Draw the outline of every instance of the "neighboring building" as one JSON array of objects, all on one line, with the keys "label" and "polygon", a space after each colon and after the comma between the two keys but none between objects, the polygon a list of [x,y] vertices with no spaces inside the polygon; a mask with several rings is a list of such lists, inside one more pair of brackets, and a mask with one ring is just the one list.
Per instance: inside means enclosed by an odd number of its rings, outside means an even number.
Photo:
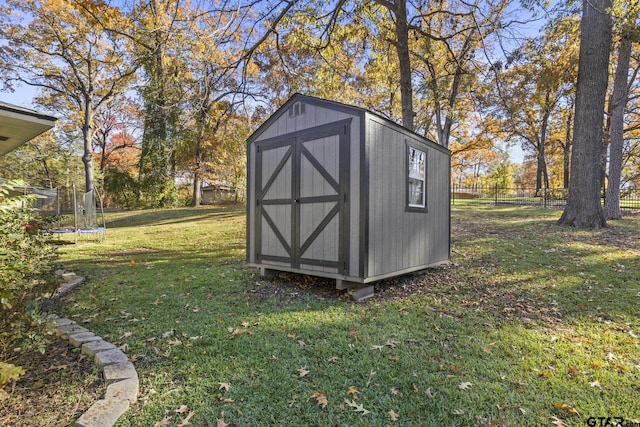
[{"label": "neighboring building", "polygon": [[219,204],[227,202],[235,202],[236,193],[234,188],[230,186],[220,185],[209,185],[201,188],[201,203],[209,205],[214,204]]},{"label": "neighboring building", "polygon": [[450,154],[449,150],[367,110],[327,100],[296,94],[271,116],[247,141],[248,164],[247,217],[247,260],[249,265],[261,268],[263,276],[277,270],[334,278],[338,289],[348,289],[356,300],[373,294],[372,282],[448,262],[450,252]]},{"label": "neighboring building", "polygon": [[0,101],[0,157],[15,149],[44,132],[52,128],[55,124],[56,118],[51,116],[45,115],[33,110]]}]

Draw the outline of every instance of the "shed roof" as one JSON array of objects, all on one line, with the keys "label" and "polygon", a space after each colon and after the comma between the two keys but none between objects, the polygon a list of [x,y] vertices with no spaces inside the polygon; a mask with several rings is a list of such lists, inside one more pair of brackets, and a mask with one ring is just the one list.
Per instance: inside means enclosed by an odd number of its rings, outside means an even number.
[{"label": "shed roof", "polygon": [[33,110],[1,101],[0,102],[0,157],[24,144],[30,140],[53,127],[57,118],[43,114]]},{"label": "shed roof", "polygon": [[408,129],[377,113],[358,106],[346,104],[340,102],[303,94],[295,93],[280,107],[260,126],[250,136],[246,142],[251,143],[256,138],[283,114],[286,112],[291,105],[297,102],[302,102],[352,114],[362,116],[368,114],[376,117],[390,126],[402,132],[410,134],[427,142],[443,152],[450,154],[450,150],[431,140],[422,135]]}]

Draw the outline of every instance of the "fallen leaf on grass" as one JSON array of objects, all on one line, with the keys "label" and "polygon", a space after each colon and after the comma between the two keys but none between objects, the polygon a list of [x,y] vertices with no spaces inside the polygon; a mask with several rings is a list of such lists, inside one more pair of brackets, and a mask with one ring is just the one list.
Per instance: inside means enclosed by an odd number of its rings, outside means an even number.
[{"label": "fallen leaf on grass", "polygon": [[323,409],[327,407],[328,403],[328,400],[326,396],[326,394],[327,393],[314,391],[312,395],[312,397],[316,399],[317,402]]},{"label": "fallen leaf on grass", "polygon": [[350,400],[346,399],[343,401],[350,407],[354,408],[355,412],[363,413],[361,414],[364,415],[371,413],[367,410],[363,407],[363,404],[358,405],[354,400],[348,401]]},{"label": "fallen leaf on grass", "polygon": [[228,427],[229,425],[222,419],[216,419],[216,426],[219,427]]},{"label": "fallen leaf on grass", "polygon": [[230,334],[229,339],[232,339],[243,334],[249,332],[245,329],[229,327],[228,326],[227,330],[231,335]]},{"label": "fallen leaf on grass", "polygon": [[371,383],[373,379],[373,378],[377,372],[372,370],[371,370],[369,374],[369,377],[367,382],[366,385],[368,388]]},{"label": "fallen leaf on grass", "polygon": [[595,380],[596,381],[589,382],[589,385],[592,387],[601,388],[601,383],[600,385],[599,381]]},{"label": "fallen leaf on grass", "polygon": [[172,425],[171,418],[171,416],[167,414],[165,414],[161,421],[156,422],[155,427],[169,426]]},{"label": "fallen leaf on grass", "polygon": [[473,385],[471,382],[464,382],[458,385],[458,387],[459,389],[464,390],[470,389]]},{"label": "fallen leaf on grass", "polygon": [[291,407],[297,404],[298,403],[297,401],[298,395],[293,393],[292,398],[288,403],[289,403],[289,407]]},{"label": "fallen leaf on grass", "polygon": [[186,413],[189,409],[187,405],[182,405],[173,412],[181,414],[183,413]]},{"label": "fallen leaf on grass", "polygon": [[301,348],[305,348],[307,344],[302,340],[298,340],[298,344],[299,344]]},{"label": "fallen leaf on grass", "polygon": [[299,377],[303,377],[309,374],[309,372],[306,368],[306,365],[305,367],[297,369],[297,370]]},{"label": "fallen leaf on grass", "polygon": [[462,415],[466,412],[462,409],[454,409],[452,412],[452,414],[457,415]]},{"label": "fallen leaf on grass", "polygon": [[227,391],[231,388],[230,383],[226,382],[219,382],[219,390],[224,389],[226,391]]},{"label": "fallen leaf on grass", "polygon": [[575,367],[573,366],[569,366],[569,373],[573,376],[578,376],[580,375],[580,371]]},{"label": "fallen leaf on grass", "polygon": [[183,343],[179,340],[178,339],[174,340],[168,340],[167,343],[170,347],[177,346],[181,345]]},{"label": "fallen leaf on grass", "polygon": [[357,395],[359,392],[356,388],[355,386],[350,386],[347,392],[348,395],[352,395],[354,400],[357,400]]},{"label": "fallen leaf on grass", "polygon": [[186,417],[176,426],[179,427],[184,427],[190,424],[190,419],[196,414],[192,411],[190,411]]},{"label": "fallen leaf on grass", "polygon": [[391,409],[388,413],[392,421],[398,421],[399,415],[392,410]]},{"label": "fallen leaf on grass", "polygon": [[552,419],[555,427],[567,427],[567,424],[561,419],[555,416],[552,416]]},{"label": "fallen leaf on grass", "polygon": [[451,364],[450,367],[451,371],[455,374],[457,375],[461,375],[461,373],[457,367],[455,365]]},{"label": "fallen leaf on grass", "polygon": [[558,403],[554,406],[558,409],[569,414],[574,415],[579,415],[578,411],[573,407],[572,406],[567,404]]},{"label": "fallen leaf on grass", "polygon": [[428,397],[432,399],[435,398],[436,394],[431,389],[431,387],[428,387],[425,392]]},{"label": "fallen leaf on grass", "polygon": [[171,352],[171,347],[165,352],[164,353],[160,351],[157,347],[153,346],[152,348],[155,353],[160,356],[167,358],[170,356]]},{"label": "fallen leaf on grass", "polygon": [[522,413],[523,415],[526,414],[527,410],[523,408],[519,405],[509,405],[503,404],[505,405],[498,404],[497,407],[500,411],[504,411],[504,410],[512,408],[512,409],[516,409]]},{"label": "fallen leaf on grass", "polygon": [[339,358],[336,356],[332,356],[328,358],[327,361],[331,363],[335,363]]},{"label": "fallen leaf on grass", "polygon": [[487,418],[480,416],[476,416],[476,420],[480,426],[481,427],[496,427],[496,424],[492,422],[491,421],[489,418]]}]

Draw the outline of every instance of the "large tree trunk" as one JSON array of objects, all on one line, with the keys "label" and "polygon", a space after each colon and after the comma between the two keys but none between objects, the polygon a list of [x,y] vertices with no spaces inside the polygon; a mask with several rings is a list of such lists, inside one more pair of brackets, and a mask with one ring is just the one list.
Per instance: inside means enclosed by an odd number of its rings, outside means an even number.
[{"label": "large tree trunk", "polygon": [[607,227],[601,206],[600,195],[602,180],[600,165],[600,155],[603,137],[604,106],[608,81],[608,68],[612,34],[612,20],[608,11],[611,7],[611,0],[594,0],[583,2],[579,67],[576,95],[576,105],[571,163],[571,175],[567,204],[558,224],[586,228],[598,228]]},{"label": "large tree trunk", "polygon": [[[563,188],[567,190],[569,186],[570,170],[570,159],[572,139],[571,136],[571,123],[573,119],[573,114],[570,112],[566,122],[565,141],[563,145]],[[570,108],[573,109],[573,106]]]},{"label": "large tree trunk", "polygon": [[395,15],[396,51],[398,56],[400,75],[400,83],[401,101],[403,126],[410,130],[414,130],[413,92],[411,74],[412,75],[409,47],[409,28],[407,18],[406,0],[398,0],[393,4],[386,2],[379,2],[389,9]]},{"label": "large tree trunk", "polygon": [[88,97],[85,101],[84,112],[84,121],[82,129],[83,137],[83,152],[82,161],[84,165],[85,173],[85,192],[90,192],[94,187],[93,153],[92,141],[95,131],[93,127],[93,117],[94,113],[91,108],[90,104],[91,100]]},{"label": "large tree trunk", "polygon": [[628,98],[628,88],[627,83],[630,60],[632,49],[632,41],[629,33],[625,31],[620,42],[618,60],[612,95],[609,103],[610,109],[610,142],[609,165],[608,173],[609,178],[604,208],[604,212],[605,218],[609,220],[620,219],[622,215],[620,208],[620,187],[623,151],[624,113]]}]

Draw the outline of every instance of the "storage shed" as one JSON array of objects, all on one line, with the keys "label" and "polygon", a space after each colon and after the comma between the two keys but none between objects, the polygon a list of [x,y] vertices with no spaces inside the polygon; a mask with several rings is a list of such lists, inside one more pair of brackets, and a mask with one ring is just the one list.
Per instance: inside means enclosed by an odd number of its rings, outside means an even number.
[{"label": "storage shed", "polygon": [[365,109],[296,93],[251,135],[247,142],[248,167],[247,220],[247,260],[249,265],[260,268],[263,276],[278,270],[334,278],[338,289],[347,289],[355,300],[373,295],[373,282],[445,263],[450,259],[450,154],[449,150]]}]

